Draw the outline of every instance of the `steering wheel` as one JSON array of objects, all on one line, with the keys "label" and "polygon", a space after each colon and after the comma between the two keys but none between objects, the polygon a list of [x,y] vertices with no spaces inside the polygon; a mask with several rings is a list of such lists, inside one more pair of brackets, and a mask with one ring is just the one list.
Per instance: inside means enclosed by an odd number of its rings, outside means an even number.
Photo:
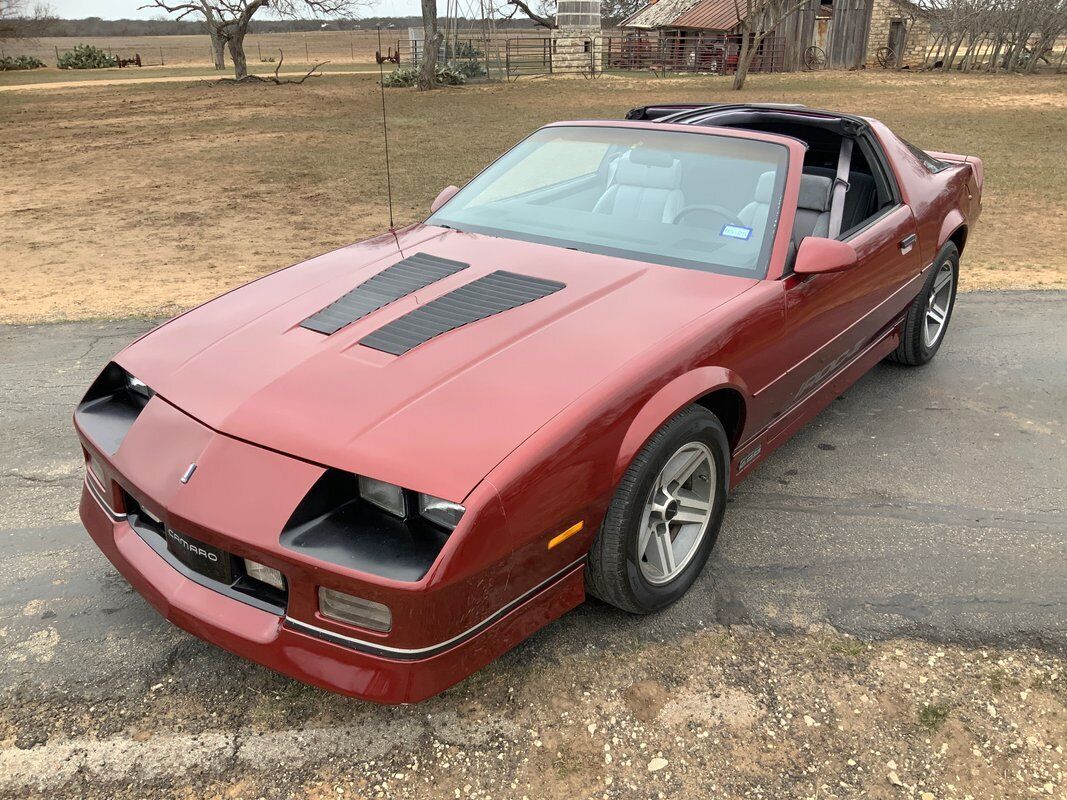
[{"label": "steering wheel", "polygon": [[680,210],[675,216],[671,224],[678,224],[687,216],[695,212],[709,212],[725,220],[726,224],[741,226],[746,227],[742,221],[731,211],[719,205],[691,205]]}]

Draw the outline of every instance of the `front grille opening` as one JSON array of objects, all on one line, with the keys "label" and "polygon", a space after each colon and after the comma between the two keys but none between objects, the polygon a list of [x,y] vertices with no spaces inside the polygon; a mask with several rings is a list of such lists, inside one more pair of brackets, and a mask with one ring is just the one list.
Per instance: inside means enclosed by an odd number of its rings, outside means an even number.
[{"label": "front grille opening", "polygon": [[287,581],[286,589],[282,590],[247,575],[244,566],[244,560],[237,558],[235,566],[242,572],[231,586],[235,591],[245,595],[271,602],[284,608],[287,603]]},{"label": "front grille opening", "polygon": [[[247,575],[243,558],[205,543],[199,542],[183,533],[168,529],[165,523],[128,492],[124,491],[123,495],[128,521],[132,528],[155,552],[186,577],[208,588],[230,597],[280,615],[284,615],[288,598],[287,583],[284,591]],[[212,554],[210,559],[199,558],[196,553],[190,554],[190,550]]]},{"label": "front grille opening", "polygon": [[150,531],[165,540],[165,532],[162,520],[147,510],[131,495],[127,492],[123,492],[123,498],[128,520],[135,529]]}]

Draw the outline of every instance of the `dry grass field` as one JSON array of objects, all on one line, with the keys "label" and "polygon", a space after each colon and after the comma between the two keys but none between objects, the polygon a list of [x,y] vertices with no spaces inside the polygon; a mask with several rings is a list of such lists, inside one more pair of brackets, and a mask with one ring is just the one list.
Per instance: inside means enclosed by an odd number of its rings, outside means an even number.
[{"label": "dry grass field", "polygon": [[[0,321],[17,322],[165,314],[181,310],[251,278],[383,230],[386,216],[378,89],[371,75],[328,76],[301,87],[210,87],[201,83],[155,83],[0,93],[0,140],[4,141],[0,212]],[[964,288],[1067,286],[1067,218],[1062,191],[1067,182],[1067,77],[959,76],[868,72],[755,76],[743,100],[800,102],[875,115],[921,147],[982,155],[986,165],[985,214],[965,256]],[[389,91],[397,222],[419,220],[441,186],[466,180],[491,158],[540,124],[562,118],[621,117],[629,107],[653,101],[738,99],[725,79],[701,77],[669,79],[604,77],[597,81],[557,78],[449,89],[421,95],[409,90]]]},{"label": "dry grass field", "polygon": [[[54,68],[57,54],[71,49],[77,44],[90,44],[123,58],[130,58],[139,53],[145,66],[210,66],[212,62],[209,39],[206,35],[163,36],[65,37],[41,37],[19,41],[0,38],[0,54],[36,56]],[[333,30],[303,32],[250,34],[246,39],[246,52],[250,65],[255,65],[266,59],[278,57],[279,51],[284,52],[286,61],[315,64],[326,60],[336,65],[349,64],[372,64],[378,47],[378,35],[375,29],[345,31]],[[381,31],[383,50],[398,49],[402,42],[407,53],[408,28],[392,28]],[[543,32],[535,28],[507,30],[506,37],[543,36]],[[460,28],[460,37],[480,37],[480,29]],[[494,37],[493,48],[503,47],[504,33]]]},{"label": "dry grass field", "polygon": [[[79,44],[90,44],[127,59],[139,53],[145,65],[210,66],[212,62],[209,39],[206,35],[183,35],[179,36],[81,37],[42,37],[24,42],[0,41],[0,45],[10,54],[34,55],[54,67],[56,50],[63,52]],[[353,31],[326,31],[249,35],[246,40],[246,51],[250,64],[271,56],[276,57],[279,49],[284,51],[287,59],[320,61],[329,60],[341,63],[373,63],[377,44],[377,32],[372,30]],[[407,30],[384,30],[382,36],[384,46],[395,46],[397,39],[407,37]]]}]

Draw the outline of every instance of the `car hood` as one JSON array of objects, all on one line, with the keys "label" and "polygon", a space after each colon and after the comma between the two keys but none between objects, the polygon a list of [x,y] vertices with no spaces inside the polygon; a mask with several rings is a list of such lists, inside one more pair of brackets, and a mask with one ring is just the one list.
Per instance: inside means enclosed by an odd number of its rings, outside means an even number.
[{"label": "car hood", "polygon": [[[419,225],[398,233],[377,237],[266,276],[176,318],[131,345],[116,360],[166,400],[217,431],[315,463],[363,474],[460,502],[483,477],[537,429],[640,352],[754,285],[757,281]],[[498,269],[566,284],[553,294],[445,333],[397,357],[359,344],[361,338],[433,298]],[[417,252],[468,263],[469,267],[396,301],[328,336],[300,326],[301,322],[376,273]]]}]

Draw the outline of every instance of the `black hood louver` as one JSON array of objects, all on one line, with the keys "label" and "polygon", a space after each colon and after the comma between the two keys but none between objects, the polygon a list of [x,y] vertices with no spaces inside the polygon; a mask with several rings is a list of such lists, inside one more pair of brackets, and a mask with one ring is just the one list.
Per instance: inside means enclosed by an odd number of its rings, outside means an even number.
[{"label": "black hood louver", "polygon": [[399,356],[435,337],[452,330],[545,297],[566,287],[564,283],[503,271],[495,271],[443,295],[392,321],[360,340],[361,345]]},{"label": "black hood louver", "polygon": [[397,300],[468,267],[469,264],[419,252],[400,261],[368,279],[332,303],[303,321],[300,326],[310,330],[329,335]]}]

